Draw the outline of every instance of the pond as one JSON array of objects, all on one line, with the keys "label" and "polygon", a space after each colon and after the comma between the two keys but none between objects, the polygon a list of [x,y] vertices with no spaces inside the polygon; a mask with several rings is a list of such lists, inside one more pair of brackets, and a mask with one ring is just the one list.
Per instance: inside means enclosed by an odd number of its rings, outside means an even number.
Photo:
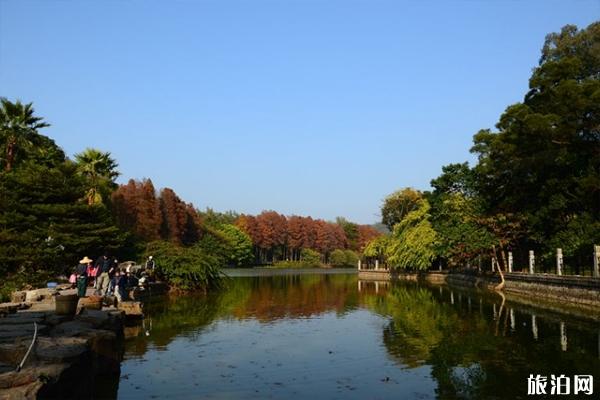
[{"label": "pond", "polygon": [[547,376],[550,394],[550,375],[595,375],[596,387],[600,382],[599,330],[598,323],[504,301],[499,295],[407,283],[359,282],[355,273],[280,273],[276,276],[240,276],[230,279],[226,290],[207,296],[185,296],[162,299],[146,306],[147,317],[142,326],[130,328],[116,396],[120,399],[175,398],[212,399],[288,399],[364,399],[495,398],[504,399],[527,398],[529,374]]}]

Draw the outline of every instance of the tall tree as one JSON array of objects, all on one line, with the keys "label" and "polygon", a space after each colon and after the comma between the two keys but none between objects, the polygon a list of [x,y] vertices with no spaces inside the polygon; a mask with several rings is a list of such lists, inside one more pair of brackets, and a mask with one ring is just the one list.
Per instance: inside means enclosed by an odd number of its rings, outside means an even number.
[{"label": "tall tree", "polygon": [[120,174],[117,170],[118,164],[111,156],[110,152],[104,152],[92,148],[88,148],[80,153],[75,155],[75,159],[78,171],[86,180],[87,186],[85,195],[88,205],[92,205],[102,203],[116,187],[115,180]]},{"label": "tall tree", "polygon": [[150,179],[146,179],[140,182],[131,179],[126,185],[122,185],[113,193],[111,204],[114,216],[119,226],[131,232],[140,239],[148,241],[154,241],[160,239],[162,223],[163,219],[155,189]]},{"label": "tall tree", "polygon": [[394,225],[398,223],[409,213],[417,209],[420,201],[422,198],[422,194],[418,191],[411,188],[404,188],[393,193],[386,197],[381,208],[382,223],[387,226],[390,231],[393,230]]},{"label": "tall tree", "polygon": [[428,269],[431,265],[435,257],[435,244],[437,240],[437,235],[431,224],[429,211],[430,207],[428,201],[424,199],[418,203],[418,207],[413,211],[409,212],[401,222],[395,225],[386,252],[387,261],[392,268],[407,269]]},{"label": "tall tree", "polygon": [[[600,94],[600,23],[596,22],[581,31],[569,24],[559,32],[547,35],[538,67],[534,70],[529,82],[529,90],[523,101],[507,108],[496,126],[498,131],[483,130],[475,135],[472,151],[478,155],[478,163],[475,168],[477,176],[477,190],[484,201],[487,214],[512,215],[526,226],[534,246],[551,251],[547,246],[582,214],[591,215],[596,222],[600,213]],[[589,251],[594,236],[600,235],[598,231],[592,234],[577,252]]]},{"label": "tall tree", "polygon": [[[44,122],[43,118],[34,115],[35,110],[32,103],[25,104],[18,101],[12,102],[5,98],[0,98],[0,143],[2,143],[4,148],[1,161],[4,165],[4,170],[8,172],[12,170],[17,159],[21,154],[24,159],[26,151],[43,152],[48,148],[35,145],[40,143],[49,139],[38,134],[39,129],[50,126],[48,123]],[[61,150],[58,155],[58,159],[63,158],[64,155]]]}]

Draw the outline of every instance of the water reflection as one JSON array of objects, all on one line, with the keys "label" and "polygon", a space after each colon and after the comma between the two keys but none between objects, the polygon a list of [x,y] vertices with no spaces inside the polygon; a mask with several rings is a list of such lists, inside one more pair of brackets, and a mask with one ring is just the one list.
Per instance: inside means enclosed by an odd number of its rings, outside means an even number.
[{"label": "water reflection", "polygon": [[209,296],[170,297],[148,305],[144,326],[131,328],[118,394],[119,398],[146,398],[152,395],[185,398],[262,398],[266,397],[317,398],[526,398],[528,374],[596,375],[600,380],[600,336],[598,323],[515,303],[495,294],[406,283],[359,281],[354,274],[305,274],[232,278],[226,290]]},{"label": "water reflection", "polygon": [[[526,377],[530,374],[555,375],[598,374],[600,370],[600,347],[596,346],[597,323],[572,319],[568,316],[539,310],[540,317],[531,310],[521,308],[516,304],[509,304],[503,296],[492,294],[483,294],[440,287],[436,290],[412,284],[393,285],[384,297],[370,293],[363,297],[365,304],[375,312],[391,317],[383,333],[383,341],[390,355],[400,366],[415,367],[422,365],[432,365],[432,375],[438,383],[437,394],[442,398],[517,398],[526,395]],[[479,309],[473,313],[473,296],[478,296]],[[466,308],[463,301],[463,297],[467,297]]]}]

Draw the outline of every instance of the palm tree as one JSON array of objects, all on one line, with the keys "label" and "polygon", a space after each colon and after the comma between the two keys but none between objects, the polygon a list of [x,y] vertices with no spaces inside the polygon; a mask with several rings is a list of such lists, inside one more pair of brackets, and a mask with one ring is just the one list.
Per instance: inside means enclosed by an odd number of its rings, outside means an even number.
[{"label": "palm tree", "polygon": [[0,98],[0,143],[5,145],[4,161],[6,171],[10,171],[13,167],[18,150],[24,150],[33,145],[32,142],[37,134],[38,129],[50,126],[49,124],[43,121],[43,118],[34,116],[34,111],[32,103],[24,104],[18,100],[14,103],[5,98]]},{"label": "palm tree", "polygon": [[80,174],[85,177],[89,185],[85,195],[88,205],[92,205],[101,203],[103,198],[102,193],[108,193],[115,185],[115,180],[120,174],[117,170],[118,165],[109,152],[104,152],[92,148],[88,148],[84,151],[75,155],[75,160],[77,165],[77,169]]}]

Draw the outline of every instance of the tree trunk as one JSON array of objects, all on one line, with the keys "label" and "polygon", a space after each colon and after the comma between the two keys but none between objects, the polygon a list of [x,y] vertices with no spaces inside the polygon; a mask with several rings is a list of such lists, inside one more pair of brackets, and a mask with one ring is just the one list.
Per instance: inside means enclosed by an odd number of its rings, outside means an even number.
[{"label": "tree trunk", "polygon": [[9,140],[7,145],[6,164],[5,170],[7,171],[11,171],[13,164],[14,160],[15,146],[15,141],[10,139]]},{"label": "tree trunk", "polygon": [[[501,281],[499,284],[494,287],[494,290],[499,291],[503,290],[505,286],[505,280],[501,265],[497,262],[497,268],[500,275]],[[497,260],[496,249],[495,245],[492,247],[493,251],[493,257]]]}]

